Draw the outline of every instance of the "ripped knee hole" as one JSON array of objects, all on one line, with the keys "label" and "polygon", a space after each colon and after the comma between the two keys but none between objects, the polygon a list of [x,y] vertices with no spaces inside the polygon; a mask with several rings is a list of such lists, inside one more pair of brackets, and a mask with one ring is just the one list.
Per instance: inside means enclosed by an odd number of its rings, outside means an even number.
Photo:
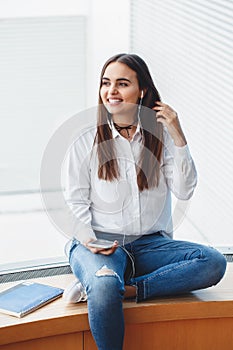
[{"label": "ripped knee hole", "polygon": [[110,276],[116,277],[120,280],[121,280],[117,273],[113,270],[109,268],[105,265],[95,273],[95,276],[99,277]]}]

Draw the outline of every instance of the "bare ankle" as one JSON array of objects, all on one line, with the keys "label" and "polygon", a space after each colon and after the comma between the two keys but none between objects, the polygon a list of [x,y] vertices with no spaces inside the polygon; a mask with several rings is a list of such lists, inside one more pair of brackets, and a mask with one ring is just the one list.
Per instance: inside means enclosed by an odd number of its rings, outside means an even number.
[{"label": "bare ankle", "polygon": [[134,286],[125,286],[125,292],[124,297],[125,299],[130,298],[136,297],[136,287]]}]

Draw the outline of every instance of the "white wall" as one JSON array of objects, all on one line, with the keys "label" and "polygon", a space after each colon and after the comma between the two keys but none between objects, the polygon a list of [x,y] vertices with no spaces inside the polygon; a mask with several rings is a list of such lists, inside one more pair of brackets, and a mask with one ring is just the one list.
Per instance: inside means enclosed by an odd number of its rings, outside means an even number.
[{"label": "white wall", "polygon": [[97,104],[98,95],[97,94],[100,71],[105,61],[110,57],[119,52],[128,52],[130,45],[130,37],[129,33],[130,27],[130,0],[120,0],[116,1],[108,0],[90,0],[89,14],[88,19],[88,32],[89,38],[87,59],[88,61],[88,73],[87,77],[89,89],[87,89],[87,101],[88,107]]},{"label": "white wall", "polygon": [[83,15],[87,17],[87,90],[86,107],[91,107],[97,104],[98,95],[97,94],[100,71],[102,66],[107,59],[116,53],[123,52],[128,52],[130,45],[129,41],[130,17],[130,0],[118,0],[117,2],[112,0],[19,0],[0,0],[0,19],[9,18],[32,17],[57,16],[69,16]]},{"label": "white wall", "polygon": [[87,14],[89,6],[89,0],[42,0],[0,0],[0,18],[27,17],[31,17],[68,15]]}]

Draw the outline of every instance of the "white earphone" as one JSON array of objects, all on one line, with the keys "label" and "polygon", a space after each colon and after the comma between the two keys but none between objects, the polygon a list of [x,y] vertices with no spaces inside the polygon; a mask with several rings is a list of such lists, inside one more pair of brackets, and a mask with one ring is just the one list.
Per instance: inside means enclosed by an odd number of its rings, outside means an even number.
[{"label": "white earphone", "polygon": [[143,89],[141,92],[141,98],[143,98],[144,94]]}]

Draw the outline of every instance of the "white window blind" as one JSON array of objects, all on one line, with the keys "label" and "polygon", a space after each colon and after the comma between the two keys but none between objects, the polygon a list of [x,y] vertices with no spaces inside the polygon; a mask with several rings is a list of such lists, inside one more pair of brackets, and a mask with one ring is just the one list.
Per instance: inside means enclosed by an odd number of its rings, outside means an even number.
[{"label": "white window blind", "polygon": [[149,65],[158,88],[161,93],[162,99],[176,109],[179,115],[197,167],[199,176],[199,183],[186,218],[195,229],[208,243],[216,245],[233,245],[233,130],[233,0],[227,0],[179,0],[175,1],[169,0],[144,0],[142,1],[131,1],[131,51],[140,54]]},{"label": "white window blind", "polygon": [[0,124],[0,227],[1,236],[0,247],[0,269],[5,264],[9,264],[26,261],[25,266],[40,264],[41,260],[48,259],[56,260],[64,255],[64,243],[65,239],[51,223],[46,214],[43,207],[39,190],[40,186],[40,167],[43,153],[51,137],[57,128],[66,120],[86,107],[86,18],[82,16],[58,16],[54,17],[17,18],[0,19]]},{"label": "white window blind", "polygon": [[1,176],[0,187],[0,192],[15,192],[39,189],[39,179],[40,163],[43,152],[52,134],[61,123],[85,107],[85,96],[86,32],[85,17],[81,16],[5,19],[0,19],[0,119],[1,123],[0,134],[0,172]]}]

